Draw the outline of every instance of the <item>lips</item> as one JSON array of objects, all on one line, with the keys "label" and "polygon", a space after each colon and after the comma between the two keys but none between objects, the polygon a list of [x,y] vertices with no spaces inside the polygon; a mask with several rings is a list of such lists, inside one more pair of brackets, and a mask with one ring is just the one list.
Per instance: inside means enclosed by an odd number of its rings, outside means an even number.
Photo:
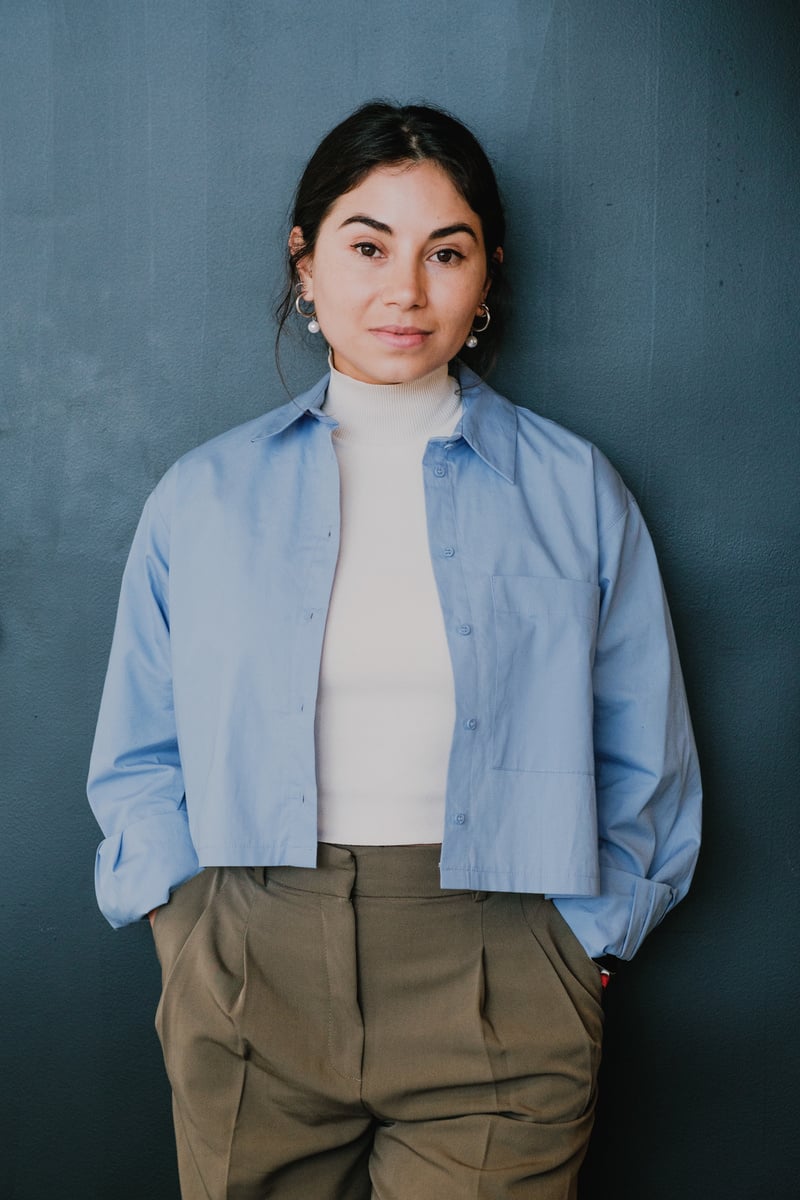
[{"label": "lips", "polygon": [[415,327],[388,325],[390,326],[377,327],[370,330],[373,335],[385,344],[397,348],[412,348],[422,345],[430,335],[430,331]]}]

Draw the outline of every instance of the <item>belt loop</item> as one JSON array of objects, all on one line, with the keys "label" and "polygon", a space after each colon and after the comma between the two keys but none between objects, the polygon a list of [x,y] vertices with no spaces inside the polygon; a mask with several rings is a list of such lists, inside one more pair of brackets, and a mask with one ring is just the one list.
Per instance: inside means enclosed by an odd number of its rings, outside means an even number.
[{"label": "belt loop", "polygon": [[477,902],[481,902],[485,901],[488,895],[488,891],[473,891],[472,894],[473,901]]},{"label": "belt loop", "polygon": [[248,869],[250,869],[256,882],[263,887],[267,887],[267,868],[263,866],[254,866]]}]

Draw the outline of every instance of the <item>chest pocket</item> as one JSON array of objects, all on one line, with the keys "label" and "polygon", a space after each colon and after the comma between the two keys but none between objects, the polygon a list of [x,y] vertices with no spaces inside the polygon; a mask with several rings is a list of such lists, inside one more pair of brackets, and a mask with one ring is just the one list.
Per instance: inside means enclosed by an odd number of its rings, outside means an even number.
[{"label": "chest pocket", "polygon": [[592,674],[600,595],[599,587],[589,583],[558,578],[519,576],[493,576],[492,587],[497,655],[496,661],[493,739],[493,767],[507,771],[594,773],[592,731]]}]

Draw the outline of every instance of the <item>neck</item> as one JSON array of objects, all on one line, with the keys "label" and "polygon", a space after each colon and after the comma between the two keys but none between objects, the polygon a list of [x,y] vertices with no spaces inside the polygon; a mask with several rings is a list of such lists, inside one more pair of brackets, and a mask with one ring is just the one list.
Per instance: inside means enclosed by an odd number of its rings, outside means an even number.
[{"label": "neck", "polygon": [[340,423],[333,436],[340,441],[355,441],[377,443],[397,443],[431,435],[442,426],[454,423],[460,406],[457,382],[449,377],[446,364],[415,380],[393,384],[374,384],[362,382],[339,372],[331,363],[331,376],[323,409]]}]

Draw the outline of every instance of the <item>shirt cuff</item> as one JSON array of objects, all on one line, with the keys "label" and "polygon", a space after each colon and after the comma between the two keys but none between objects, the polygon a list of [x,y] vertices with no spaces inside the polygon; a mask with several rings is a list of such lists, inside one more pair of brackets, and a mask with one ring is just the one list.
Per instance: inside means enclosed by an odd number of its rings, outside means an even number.
[{"label": "shirt cuff", "polygon": [[171,890],[200,871],[200,866],[190,835],[185,808],[140,819],[120,833],[103,841],[98,848],[95,867],[95,888],[99,907],[113,928],[119,928],[140,919],[155,907],[167,902]]},{"label": "shirt cuff", "polygon": [[608,954],[621,959],[632,958],[649,932],[658,924],[675,901],[675,892],[669,885],[637,876],[616,868],[601,866],[600,895],[593,897],[552,897],[553,902],[591,958],[599,959]]}]

